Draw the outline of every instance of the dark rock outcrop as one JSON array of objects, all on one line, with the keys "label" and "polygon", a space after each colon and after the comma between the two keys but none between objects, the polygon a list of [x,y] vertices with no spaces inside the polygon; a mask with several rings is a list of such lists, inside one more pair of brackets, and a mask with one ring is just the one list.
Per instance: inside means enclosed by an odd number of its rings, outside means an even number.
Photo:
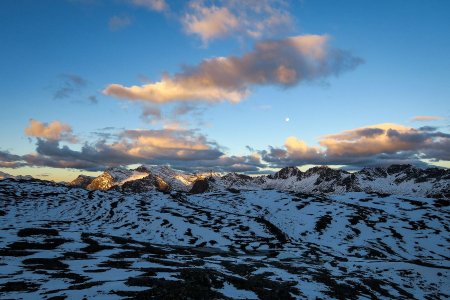
[{"label": "dark rock outcrop", "polygon": [[196,194],[203,193],[207,191],[208,191],[209,187],[208,179],[200,179],[195,181],[190,191],[188,191],[192,194]]},{"label": "dark rock outcrop", "polygon": [[152,175],[149,175],[141,179],[133,180],[125,182],[121,187],[121,190],[124,192],[141,193],[153,190],[157,190],[161,192],[168,192],[170,189],[169,185],[160,178]]},{"label": "dark rock outcrop", "polygon": [[287,178],[295,176],[299,178],[301,177],[303,173],[296,167],[287,167],[283,168],[279,171],[271,175],[268,175],[268,178],[273,179],[287,179]]}]

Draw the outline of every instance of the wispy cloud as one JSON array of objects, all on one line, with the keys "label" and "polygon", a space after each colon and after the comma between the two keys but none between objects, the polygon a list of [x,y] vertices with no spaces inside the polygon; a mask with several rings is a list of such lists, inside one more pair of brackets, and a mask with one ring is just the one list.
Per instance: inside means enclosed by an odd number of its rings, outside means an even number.
[{"label": "wispy cloud", "polygon": [[88,97],[88,101],[89,100],[91,104],[96,104],[98,103],[98,99],[97,96],[93,95],[92,95]]},{"label": "wispy cloud", "polygon": [[253,38],[259,38],[284,30],[292,28],[294,23],[290,11],[289,1],[280,0],[234,0],[218,1],[210,3],[202,0],[190,0],[188,10],[182,19],[183,28],[189,34],[197,35],[202,41],[205,46],[209,41],[231,35],[238,35]]},{"label": "wispy cloud", "polygon": [[87,86],[88,82],[87,80],[78,75],[74,74],[62,74],[58,77],[60,78],[60,85],[54,93],[54,99],[63,99],[68,98],[74,94],[80,92],[83,88]]},{"label": "wispy cloud", "polygon": [[142,111],[141,118],[144,122],[152,124],[157,124],[157,123],[162,121],[162,112],[160,108],[156,106],[150,105],[144,105]]},{"label": "wispy cloud", "polygon": [[111,31],[116,31],[122,29],[131,25],[132,21],[130,17],[126,16],[113,16],[109,19],[108,24],[108,26]]},{"label": "wispy cloud", "polygon": [[249,94],[252,86],[259,85],[276,85],[284,87],[291,87],[303,82],[321,79],[353,69],[362,63],[362,59],[354,56],[349,52],[331,47],[328,43],[328,36],[322,35],[303,35],[280,40],[263,41],[256,43],[253,50],[240,57],[219,57],[203,60],[199,65],[186,67],[183,71],[172,76],[165,75],[160,81],[139,86],[126,87],[119,84],[111,84],[104,89],[104,94],[126,99],[147,101],[153,103],[164,103],[176,101],[201,101],[214,102],[227,101],[235,103],[239,102]]},{"label": "wispy cloud", "polygon": [[166,10],[170,8],[165,0],[128,0],[129,3],[136,6],[141,7],[154,11],[161,12]]},{"label": "wispy cloud", "polygon": [[82,103],[87,100],[89,104],[94,104],[98,103],[98,97],[94,94],[90,95],[86,93],[89,85],[89,81],[80,75],[67,73],[65,74],[60,74],[58,77],[57,87],[55,89],[53,94],[53,98],[57,100],[69,99],[75,103]]},{"label": "wispy cloud", "polygon": [[187,33],[199,35],[205,45],[212,39],[228,35],[238,27],[239,23],[237,17],[233,14],[230,11],[227,7],[216,7],[218,6],[205,7],[198,3],[192,3],[191,6],[193,12],[186,15],[183,20],[184,28]]},{"label": "wispy cloud", "polygon": [[437,121],[442,120],[445,118],[438,116],[416,116],[412,118],[411,117],[411,121],[418,122]]}]

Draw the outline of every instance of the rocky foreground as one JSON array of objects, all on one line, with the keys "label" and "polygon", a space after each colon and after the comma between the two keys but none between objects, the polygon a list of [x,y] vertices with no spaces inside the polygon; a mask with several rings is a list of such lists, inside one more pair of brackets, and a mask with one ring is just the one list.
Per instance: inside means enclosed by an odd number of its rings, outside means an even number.
[{"label": "rocky foreground", "polygon": [[[106,191],[73,187],[38,181],[7,179],[0,182],[0,299],[7,299],[144,299],[382,299],[444,299],[450,297],[450,202],[444,197],[397,196],[370,192],[350,192],[306,194],[300,192],[258,188],[253,190],[228,187],[213,190],[214,182],[201,193],[194,194],[170,188],[152,189],[138,193],[123,188],[125,182],[114,184]],[[190,183],[192,189],[197,179]]]}]

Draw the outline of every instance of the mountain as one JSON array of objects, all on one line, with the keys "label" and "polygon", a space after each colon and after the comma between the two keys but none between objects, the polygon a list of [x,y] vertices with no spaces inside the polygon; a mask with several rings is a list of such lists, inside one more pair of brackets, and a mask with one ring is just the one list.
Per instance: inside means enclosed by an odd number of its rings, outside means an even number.
[{"label": "mountain", "polygon": [[90,184],[88,184],[86,188],[90,190],[107,190],[115,186],[124,184],[125,182],[135,180],[141,179],[147,176],[149,174],[145,172],[134,171],[123,168],[110,168],[106,170],[101,175],[92,180]]},{"label": "mountain", "polygon": [[20,175],[16,176],[3,172],[0,171],[0,180],[5,179],[25,180],[33,180],[34,178],[30,175]]},{"label": "mountain", "polygon": [[84,175],[79,175],[77,178],[67,184],[69,186],[83,188],[87,188],[92,182],[95,178],[90,176]]},{"label": "mountain", "polygon": [[108,190],[112,189],[117,191],[132,192],[146,192],[154,189],[165,192],[172,191],[179,191],[186,192],[190,191],[197,180],[218,175],[210,173],[189,174],[179,170],[175,170],[167,166],[151,166],[143,165],[133,170],[129,170],[125,168],[110,168],[106,170],[99,176],[95,178],[83,175],[80,175],[67,185],[75,187],[85,188],[89,190]]},{"label": "mountain", "polygon": [[151,166],[143,165],[136,169],[137,170],[148,172],[148,173],[158,177],[168,184],[171,190],[187,192],[193,187],[195,181],[214,176],[219,176],[211,172],[207,173],[198,173],[192,174],[179,170],[175,170],[168,166]]},{"label": "mountain", "polygon": [[327,167],[314,167],[304,172],[295,167],[285,167],[271,175],[252,177],[247,175],[235,173],[229,173],[222,176],[217,173],[202,173],[192,174],[173,169],[167,166],[147,166],[143,165],[133,170],[121,168],[112,168],[107,170],[95,179],[81,175],[69,184],[70,186],[86,188],[90,190],[106,190],[113,189],[126,192],[145,192],[151,190],[199,193],[228,190],[242,191],[246,190],[271,189],[309,194],[340,194],[348,192],[361,192],[432,197],[450,198],[450,170],[438,168],[421,169],[410,165],[392,165],[388,167],[367,168],[351,173],[344,170],[334,169]]},{"label": "mountain", "polygon": [[[311,195],[298,192],[259,188],[234,190],[232,186],[241,187],[278,182],[318,182],[317,187],[328,187],[330,183],[345,185],[346,180],[360,184],[361,175],[323,168],[316,168],[309,171],[283,170],[271,176],[250,177],[233,173],[220,177],[213,175],[197,179],[192,186],[201,190],[204,181],[211,190],[220,184],[221,189],[196,194],[181,192],[161,193],[154,188],[138,193],[134,192],[135,185],[153,186],[158,176],[143,170],[107,170],[97,181],[113,187],[107,191],[81,189],[43,181],[0,180],[0,226],[2,233],[0,240],[0,299],[103,299],[108,298],[133,299],[448,299],[450,294],[450,240],[448,234],[450,230],[450,200],[414,196],[401,196],[362,192],[345,192]],[[425,172],[407,167],[363,171],[366,182],[384,179],[401,184],[423,180],[432,185],[446,180],[448,172],[436,170]],[[124,188],[133,191],[124,195]]]},{"label": "mountain", "polygon": [[230,173],[218,179],[210,185],[208,191],[221,190],[231,188],[241,190],[258,189],[273,189],[283,191],[299,192],[309,194],[339,194],[347,192],[373,192],[385,194],[390,194],[435,197],[450,198],[450,170],[437,168],[420,169],[410,165],[393,165],[383,168],[367,168],[357,172],[351,173],[343,170],[333,169],[326,167],[314,167],[304,172],[295,167],[286,167],[271,175],[254,177]]},{"label": "mountain", "polygon": [[7,173],[3,172],[0,171],[0,180],[3,179],[12,178],[15,177]]}]

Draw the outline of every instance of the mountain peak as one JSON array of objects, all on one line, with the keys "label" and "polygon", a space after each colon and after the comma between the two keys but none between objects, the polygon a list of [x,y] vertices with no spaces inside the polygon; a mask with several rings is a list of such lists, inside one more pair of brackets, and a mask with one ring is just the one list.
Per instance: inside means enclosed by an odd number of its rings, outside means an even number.
[{"label": "mountain peak", "polygon": [[0,179],[13,178],[15,177],[7,173],[3,172],[0,171]]},{"label": "mountain peak", "polygon": [[393,164],[386,168],[387,173],[390,174],[394,174],[404,172],[407,170],[415,171],[419,171],[419,169],[410,164]]},{"label": "mountain peak", "polygon": [[285,167],[281,169],[277,172],[272,175],[267,176],[271,179],[286,179],[290,177],[299,177],[302,173],[297,167],[293,166],[288,166],[290,167]]},{"label": "mountain peak", "polygon": [[307,170],[304,174],[305,177],[309,177],[314,175],[318,175],[320,179],[321,178],[327,181],[340,178],[344,175],[349,174],[349,173],[343,170],[337,169],[333,169],[329,167],[325,166],[317,166],[311,168]]},{"label": "mountain peak", "polygon": [[81,174],[77,177],[77,178],[67,184],[68,186],[84,188],[88,188],[87,187],[94,179],[94,177],[89,176]]}]

